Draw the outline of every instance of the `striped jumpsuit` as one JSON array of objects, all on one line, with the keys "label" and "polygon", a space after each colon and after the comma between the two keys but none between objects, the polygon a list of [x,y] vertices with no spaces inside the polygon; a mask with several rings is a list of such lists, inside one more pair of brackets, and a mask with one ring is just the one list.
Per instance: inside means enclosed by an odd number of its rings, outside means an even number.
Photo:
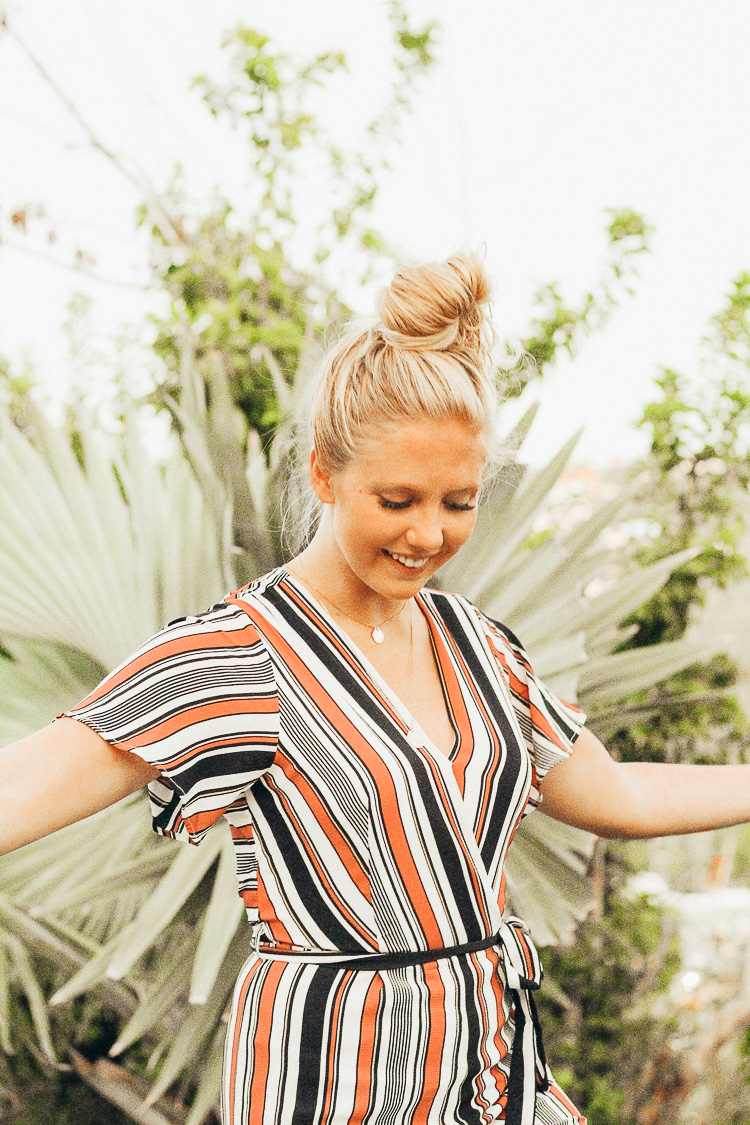
[{"label": "striped jumpsuit", "polygon": [[198,843],[220,816],[227,818],[236,847],[239,889],[254,927],[253,949],[237,980],[226,1042],[222,1100],[223,1125],[557,1125],[585,1120],[551,1079],[544,1062],[530,994],[542,975],[532,941],[521,921],[505,917],[504,859],[519,822],[540,800],[538,784],[548,769],[568,755],[585,718],[578,709],[557,699],[536,679],[518,639],[458,596],[425,589],[415,599],[428,624],[455,740],[448,756],[435,747],[381,676],[307,589],[281,567],[236,592],[200,616],[179,619],[153,638],[68,714],[89,725],[112,745],[135,753],[159,768],[160,778],[149,786],[156,831]]}]

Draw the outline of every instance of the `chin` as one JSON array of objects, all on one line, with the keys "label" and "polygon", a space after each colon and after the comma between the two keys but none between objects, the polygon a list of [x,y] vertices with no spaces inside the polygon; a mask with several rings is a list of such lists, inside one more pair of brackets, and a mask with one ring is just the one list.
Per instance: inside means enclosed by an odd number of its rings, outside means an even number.
[{"label": "chin", "polygon": [[394,584],[401,591],[406,586],[421,588],[443,563],[444,559],[429,562],[422,568],[410,568],[394,559],[384,550],[382,554],[382,565],[378,568],[381,573],[388,577],[389,585]]}]

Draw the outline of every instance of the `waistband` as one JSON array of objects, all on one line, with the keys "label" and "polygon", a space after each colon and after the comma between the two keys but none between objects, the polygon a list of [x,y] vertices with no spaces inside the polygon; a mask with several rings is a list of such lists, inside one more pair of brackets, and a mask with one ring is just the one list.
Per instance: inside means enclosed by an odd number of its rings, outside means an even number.
[{"label": "waistband", "polygon": [[497,933],[483,939],[449,947],[420,951],[394,951],[371,954],[342,954],[338,951],[310,950],[279,950],[260,942],[256,946],[256,952],[263,959],[324,965],[337,970],[381,972],[411,966],[426,964],[442,959],[463,956],[489,948],[498,948],[501,952],[507,987],[514,1003],[515,1030],[507,1092],[506,1125],[533,1125],[536,1105],[536,1090],[548,1090],[550,1082],[539,1021],[533,993],[540,988],[543,976],[542,965],[528,929],[521,919],[510,917],[501,924]]}]

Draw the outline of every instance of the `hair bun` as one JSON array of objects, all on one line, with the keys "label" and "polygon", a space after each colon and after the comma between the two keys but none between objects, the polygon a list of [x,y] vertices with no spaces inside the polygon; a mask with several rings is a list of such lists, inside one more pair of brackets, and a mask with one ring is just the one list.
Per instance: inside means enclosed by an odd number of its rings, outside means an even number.
[{"label": "hair bun", "polygon": [[439,351],[458,351],[482,359],[489,358],[489,323],[487,306],[491,287],[489,278],[481,261],[475,254],[461,253],[439,263],[430,263],[399,269],[389,286],[380,293],[377,304],[380,321],[380,331],[386,342],[400,348]]}]

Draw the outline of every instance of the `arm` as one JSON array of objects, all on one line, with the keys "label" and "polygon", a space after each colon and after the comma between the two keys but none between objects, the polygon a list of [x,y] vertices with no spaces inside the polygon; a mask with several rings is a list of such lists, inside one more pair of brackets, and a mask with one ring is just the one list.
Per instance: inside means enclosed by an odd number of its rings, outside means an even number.
[{"label": "arm", "polygon": [[114,748],[86,725],[71,718],[61,718],[45,728],[0,750],[0,855],[91,815],[112,804],[158,777],[158,771],[136,755]]},{"label": "arm", "polygon": [[619,838],[653,837],[704,831],[750,821],[750,765],[679,765],[655,763],[619,763],[613,760],[601,742],[585,728],[575,743],[571,757],[552,768],[541,783],[542,810],[554,818],[604,837]]}]

